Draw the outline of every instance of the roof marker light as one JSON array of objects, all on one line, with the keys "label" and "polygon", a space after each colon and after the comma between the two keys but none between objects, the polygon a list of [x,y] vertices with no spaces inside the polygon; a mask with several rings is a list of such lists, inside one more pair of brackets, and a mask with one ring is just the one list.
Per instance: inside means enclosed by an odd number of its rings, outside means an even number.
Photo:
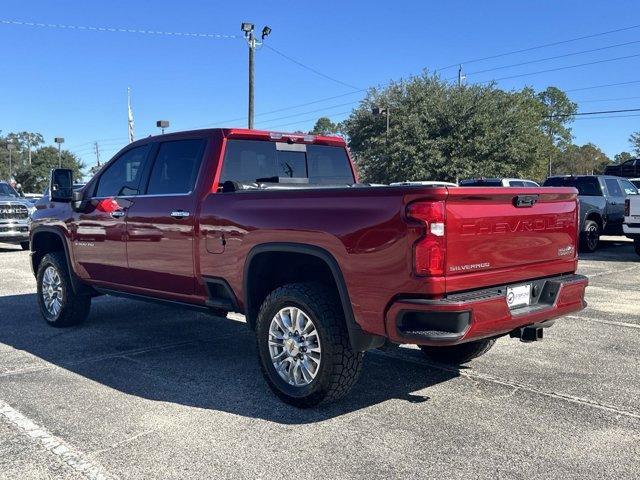
[{"label": "roof marker light", "polygon": [[279,140],[283,138],[283,134],[278,132],[270,132],[269,135],[270,139],[275,140]]}]

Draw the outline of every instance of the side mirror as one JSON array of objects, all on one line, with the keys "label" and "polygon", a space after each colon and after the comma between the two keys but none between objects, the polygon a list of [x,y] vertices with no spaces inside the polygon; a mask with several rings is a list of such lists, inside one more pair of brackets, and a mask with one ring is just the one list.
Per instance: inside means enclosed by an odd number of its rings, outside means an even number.
[{"label": "side mirror", "polygon": [[65,169],[59,168],[51,170],[50,187],[50,200],[56,202],[71,202],[73,199],[73,180],[72,175],[73,173],[71,169]]}]

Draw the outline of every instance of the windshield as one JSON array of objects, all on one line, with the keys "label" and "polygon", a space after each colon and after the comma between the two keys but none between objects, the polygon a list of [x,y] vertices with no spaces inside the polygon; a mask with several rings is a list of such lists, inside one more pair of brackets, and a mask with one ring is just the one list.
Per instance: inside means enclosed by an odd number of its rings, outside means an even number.
[{"label": "windshield", "polygon": [[599,183],[596,177],[553,177],[548,179],[544,182],[544,186],[561,187],[573,187],[577,189],[580,195],[589,196],[602,196],[602,191]]},{"label": "windshield", "polygon": [[0,183],[0,196],[20,197],[17,193],[9,184],[5,183]]}]

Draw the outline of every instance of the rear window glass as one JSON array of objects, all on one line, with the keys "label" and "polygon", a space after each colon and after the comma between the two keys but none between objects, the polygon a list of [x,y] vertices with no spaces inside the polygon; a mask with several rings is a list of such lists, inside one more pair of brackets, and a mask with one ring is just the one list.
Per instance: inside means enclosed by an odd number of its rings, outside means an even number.
[{"label": "rear window glass", "polygon": [[601,188],[597,178],[593,177],[553,177],[548,179],[544,182],[544,186],[567,187],[573,187],[577,189],[580,195],[589,196],[602,196]]},{"label": "rear window glass", "polygon": [[318,145],[306,145],[306,151],[293,151],[277,150],[275,142],[248,140],[230,140],[227,144],[220,182],[233,181],[244,183],[251,183],[260,180],[264,181],[278,177],[291,178],[308,178],[310,184],[325,184],[348,185],[355,183],[347,153],[344,148]]},{"label": "rear window glass", "polygon": [[502,182],[498,179],[480,179],[476,180],[461,180],[459,183],[460,186],[471,187],[502,187]]}]

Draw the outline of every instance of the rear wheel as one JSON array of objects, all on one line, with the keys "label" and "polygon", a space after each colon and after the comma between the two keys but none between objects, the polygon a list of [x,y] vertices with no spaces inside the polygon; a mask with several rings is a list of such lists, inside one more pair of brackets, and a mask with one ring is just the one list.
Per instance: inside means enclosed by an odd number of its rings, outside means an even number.
[{"label": "rear wheel", "polygon": [[21,242],[20,245],[23,251],[24,250],[28,250],[30,249],[30,245],[28,241],[24,241],[26,242]]},{"label": "rear wheel", "polygon": [[428,346],[419,346],[426,357],[430,360],[442,363],[457,365],[466,363],[473,359],[482,355],[489,351],[497,339],[485,339],[451,346],[436,347]]},{"label": "rear wheel", "polygon": [[601,232],[599,224],[593,220],[586,220],[584,225],[584,229],[581,233],[580,240],[580,247],[583,252],[591,253],[595,252],[599,245]]},{"label": "rear wheel", "polygon": [[259,312],[256,324],[257,343],[262,371],[270,387],[282,401],[298,407],[310,407],[326,401],[336,400],[346,394],[359,378],[364,353],[352,351],[343,313],[339,300],[331,290],[321,284],[309,283],[296,283],[283,286],[275,290],[265,299]]},{"label": "rear wheel", "polygon": [[640,254],[640,238],[636,238],[634,241],[634,247],[635,251],[639,256]]},{"label": "rear wheel", "polygon": [[62,252],[54,252],[44,256],[38,268],[37,279],[37,296],[42,315],[49,325],[56,327],[65,327],[80,324],[88,317],[92,297],[74,293],[66,263],[66,258]]}]

